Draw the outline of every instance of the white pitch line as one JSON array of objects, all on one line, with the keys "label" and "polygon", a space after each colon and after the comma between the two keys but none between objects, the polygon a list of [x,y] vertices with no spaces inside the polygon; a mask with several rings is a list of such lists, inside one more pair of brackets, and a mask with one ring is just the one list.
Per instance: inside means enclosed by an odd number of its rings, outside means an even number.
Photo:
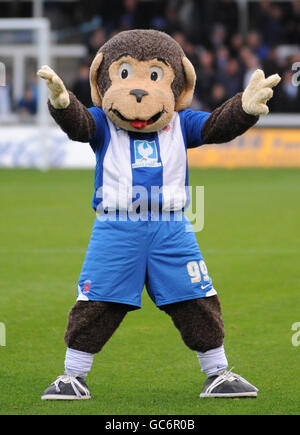
[{"label": "white pitch line", "polygon": [[[295,255],[300,253],[300,249],[276,248],[233,248],[229,249],[219,248],[204,248],[203,251],[204,254],[229,255],[254,255],[259,254],[264,255],[268,255],[272,254],[277,255]],[[24,254],[43,255],[52,254],[81,254],[86,252],[87,248],[31,248],[25,249],[11,248],[13,249],[0,248],[0,254]]]},{"label": "white pitch line", "polygon": [[34,254],[38,255],[45,254],[78,254],[85,253],[87,249],[79,248],[53,248],[21,249],[8,249],[0,248],[0,254]]},{"label": "white pitch line", "polygon": [[253,254],[253,255],[257,254],[266,255],[273,254],[278,255],[282,254],[291,255],[299,254],[300,253],[300,249],[278,248],[234,248],[230,249],[214,248],[207,248],[209,249],[205,249],[202,251],[209,254],[230,255],[246,255]]}]

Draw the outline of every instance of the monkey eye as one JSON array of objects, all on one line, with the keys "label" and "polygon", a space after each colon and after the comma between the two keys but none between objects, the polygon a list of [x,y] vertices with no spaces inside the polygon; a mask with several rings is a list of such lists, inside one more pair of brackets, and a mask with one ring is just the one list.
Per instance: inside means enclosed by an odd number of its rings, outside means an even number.
[{"label": "monkey eye", "polygon": [[150,79],[153,81],[159,81],[161,80],[163,76],[163,72],[162,68],[158,67],[151,67],[150,72]]},{"label": "monkey eye", "polygon": [[122,79],[126,79],[132,76],[132,65],[128,63],[122,63],[119,68],[119,77]]}]

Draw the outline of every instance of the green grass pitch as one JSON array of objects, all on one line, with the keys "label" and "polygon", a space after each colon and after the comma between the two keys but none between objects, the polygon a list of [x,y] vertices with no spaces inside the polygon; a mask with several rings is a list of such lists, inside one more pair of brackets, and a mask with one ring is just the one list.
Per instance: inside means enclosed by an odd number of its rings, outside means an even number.
[{"label": "green grass pitch", "polygon": [[211,276],[221,299],[226,330],[225,346],[230,366],[260,389],[258,399],[200,399],[199,395],[205,378],[201,372],[195,353],[186,348],[167,315],[156,308],[144,290],[143,309],[128,314],[121,326],[96,359],[87,381],[93,397],[91,401],[75,402],[41,402],[40,397],[44,390],[63,370],[65,347],[63,338],[68,312],[75,301],[77,281],[89,239],[94,216],[91,206],[93,171],[50,171],[45,173],[29,170],[0,170],[0,177],[0,321],[6,325],[6,347],[0,347],[0,414],[64,414],[145,415],[242,414],[299,414],[300,408],[299,360],[300,348],[292,345],[292,325],[300,320],[299,228],[300,216],[300,171],[295,169],[246,170],[190,170],[190,185],[205,185],[205,228],[197,237]]}]

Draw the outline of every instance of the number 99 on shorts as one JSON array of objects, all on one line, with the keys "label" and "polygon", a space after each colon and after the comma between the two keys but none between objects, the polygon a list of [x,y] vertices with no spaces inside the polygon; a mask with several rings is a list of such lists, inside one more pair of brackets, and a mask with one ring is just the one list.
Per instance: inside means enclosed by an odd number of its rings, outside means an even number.
[{"label": "number 99 on shorts", "polygon": [[192,283],[201,282],[202,277],[204,282],[209,281],[209,277],[207,268],[205,263],[204,260],[200,260],[199,262],[195,261],[190,261],[187,265],[187,270],[190,277]]}]

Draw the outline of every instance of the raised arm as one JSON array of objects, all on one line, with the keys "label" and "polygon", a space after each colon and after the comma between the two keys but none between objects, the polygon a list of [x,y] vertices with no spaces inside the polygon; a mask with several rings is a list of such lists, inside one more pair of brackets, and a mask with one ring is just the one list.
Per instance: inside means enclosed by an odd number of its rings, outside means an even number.
[{"label": "raised arm", "polygon": [[87,142],[92,138],[96,131],[96,124],[94,119],[88,110],[71,92],[67,91],[63,82],[55,72],[49,66],[44,66],[37,72],[38,76],[45,80],[49,89],[49,98],[48,105],[50,113],[56,122],[69,137],[71,140],[83,142]]},{"label": "raised arm", "polygon": [[230,141],[242,134],[255,124],[258,120],[260,115],[266,115],[269,111],[268,107],[266,103],[273,96],[273,92],[272,88],[278,84],[281,80],[278,74],[274,74],[266,79],[262,70],[256,70],[252,76],[248,86],[243,93],[239,93],[214,110],[206,121],[202,129],[202,139],[204,144],[221,143],[225,143]]}]

